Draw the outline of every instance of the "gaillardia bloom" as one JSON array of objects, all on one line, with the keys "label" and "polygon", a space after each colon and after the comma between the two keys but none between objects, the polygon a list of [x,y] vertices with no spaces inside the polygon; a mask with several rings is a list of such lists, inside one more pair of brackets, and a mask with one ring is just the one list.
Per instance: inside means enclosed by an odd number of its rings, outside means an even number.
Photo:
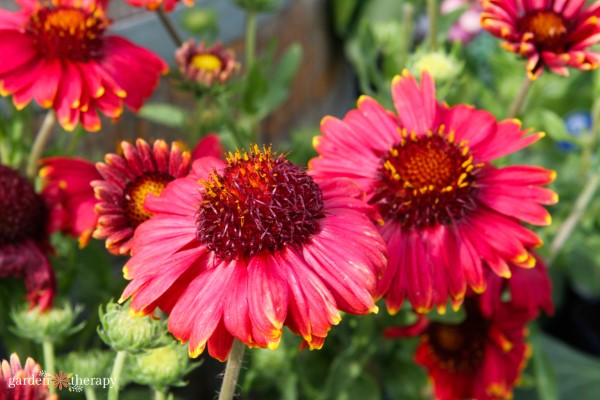
[{"label": "gaillardia bloom", "polygon": [[33,0],[19,0],[22,10],[18,12],[0,11],[0,52],[4,59],[0,68],[0,92],[4,97],[12,93],[14,105],[19,109],[24,108],[33,98],[41,107],[54,109],[63,128],[71,131],[80,121],[86,130],[97,131],[101,125],[97,110],[110,118],[118,118],[122,112],[123,104],[136,111],[153,91],[158,82],[161,73],[166,72],[167,66],[161,59],[146,49],[137,46],[122,37],[104,35],[110,23],[105,14],[106,1],[96,0],[55,0],[48,2]]},{"label": "gaillardia bloom", "polygon": [[597,68],[600,63],[600,53],[587,49],[600,41],[600,25],[598,19],[600,12],[600,2],[596,1],[588,7],[584,7],[586,0],[493,0],[482,1],[483,11],[480,21],[484,29],[504,40],[503,48],[527,58],[527,71],[530,79],[536,79],[543,71],[544,66],[553,72],[562,75],[568,75],[567,67],[588,70]]},{"label": "gaillardia bloom", "polygon": [[[158,9],[162,7],[165,12],[170,12],[174,10],[179,0],[125,0],[130,6],[144,8],[148,10],[153,11]],[[194,4],[194,0],[182,0],[182,3],[191,8]]]},{"label": "gaillardia bloom", "polygon": [[175,57],[180,72],[185,79],[190,81],[199,83],[206,86],[211,86],[216,83],[225,83],[239,68],[239,64],[236,60],[232,51],[227,49],[223,49],[219,43],[216,44],[211,47],[207,47],[203,42],[195,46],[194,41],[190,39],[181,46],[175,53]]},{"label": "gaillardia bloom", "polygon": [[[470,296],[465,302],[466,319],[462,323],[454,324],[426,321],[419,323],[421,342],[416,351],[415,361],[426,368],[434,387],[436,399],[443,400],[469,399],[490,400],[512,398],[512,390],[526,364],[531,350],[525,342],[526,327],[529,320],[527,312],[512,308],[510,304],[502,303],[491,316],[485,316],[479,309],[477,299]],[[401,329],[391,328],[386,331],[387,337],[406,336]]]},{"label": "gaillardia bloom", "polygon": [[17,354],[13,353],[10,357],[10,362],[6,360],[2,360],[0,372],[0,399],[5,400],[54,400],[58,398],[56,395],[50,395],[48,388],[49,379],[45,379],[41,374],[42,371],[40,365],[36,363],[33,359],[28,357],[24,367],[23,367]]},{"label": "gaillardia bloom", "polygon": [[51,250],[48,241],[48,232],[46,216],[46,205],[44,199],[34,191],[33,186],[24,178],[11,168],[0,164],[0,278],[12,277],[24,279],[28,299],[32,307],[38,305],[42,311],[51,306],[56,288],[55,276],[46,254]]},{"label": "gaillardia bloom", "polygon": [[434,305],[443,311],[449,294],[455,308],[460,306],[468,286],[480,294],[486,287],[484,269],[486,265],[499,276],[510,278],[509,262],[521,267],[532,267],[536,261],[528,249],[540,245],[541,241],[534,233],[521,225],[521,220],[538,226],[550,224],[550,214],[539,204],[553,204],[558,200],[555,193],[539,186],[552,182],[555,173],[539,167],[515,165],[496,169],[490,162],[527,146],[543,137],[541,133],[527,135],[516,120],[496,121],[490,113],[464,105],[449,107],[436,101],[434,83],[429,73],[423,73],[421,85],[406,71],[392,82],[392,92],[397,118],[372,99],[363,95],[358,102],[358,109],[350,111],[343,120],[326,116],[321,125],[323,136],[315,138],[315,147],[320,156],[310,161],[309,173],[320,179],[347,177],[354,179],[367,194],[367,200],[378,209],[385,221],[380,231],[389,248],[389,267],[379,284],[378,293],[386,296],[388,310],[393,314],[400,308],[406,295],[418,313],[428,312]]},{"label": "gaillardia bloom", "polygon": [[182,342],[189,341],[189,354],[196,358],[207,346],[210,355],[220,360],[227,359],[234,337],[249,346],[274,348],[278,346],[284,325],[300,336],[311,349],[321,347],[330,328],[341,320],[340,311],[361,315],[377,310],[373,298],[377,280],[386,264],[385,245],[368,216],[377,217],[375,210],[363,201],[363,194],[352,181],[345,179],[329,180],[319,184],[304,171],[281,155],[277,156],[268,148],[253,146],[250,152],[229,153],[226,163],[205,158],[195,161],[190,176],[170,182],[160,197],[148,196],[145,206],[155,215],[137,228],[133,241],[132,257],[124,269],[125,278],[131,280],[120,301],[132,297],[131,308],[135,314],[149,314],[159,307],[169,315],[168,326],[171,333]]},{"label": "gaillardia bloom", "polygon": [[151,215],[144,207],[145,194],[150,193],[158,195],[169,181],[188,174],[190,169],[190,160],[202,157],[221,157],[222,147],[217,135],[211,134],[201,139],[191,152],[181,150],[183,144],[173,143],[170,150],[165,141],[159,140],[155,141],[152,148],[143,139],[138,139],[135,146],[127,142],[121,144],[124,155],[107,154],[104,163],[95,164],[84,159],[60,157],[45,158],[39,173],[44,183],[43,195],[51,199],[50,218],[52,222],[52,231],[58,230],[79,238],[80,247],[85,246],[92,235],[100,239],[107,238],[107,248],[114,254],[128,254],[133,231],[137,226]]}]

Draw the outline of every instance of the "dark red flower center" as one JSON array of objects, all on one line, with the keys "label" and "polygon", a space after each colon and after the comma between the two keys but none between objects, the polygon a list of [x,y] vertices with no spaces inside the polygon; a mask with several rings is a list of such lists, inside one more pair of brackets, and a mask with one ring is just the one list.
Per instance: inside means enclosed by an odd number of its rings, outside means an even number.
[{"label": "dark red flower center", "polygon": [[61,6],[54,8],[41,8],[32,14],[26,28],[27,32],[34,36],[40,52],[49,58],[67,58],[72,60],[85,61],[98,56],[102,45],[101,37],[109,22],[101,9],[89,12],[79,8]]},{"label": "dark red flower center", "polygon": [[517,28],[523,33],[528,32],[533,34],[532,40],[541,51],[562,52],[565,46],[565,41],[568,31],[566,21],[559,15],[552,11],[544,10],[542,11],[534,11],[526,14],[517,22]]},{"label": "dark red flower center", "polygon": [[287,245],[300,245],[308,242],[310,237],[319,230],[319,219],[324,217],[323,210],[324,206],[321,189],[302,168],[291,163],[282,155],[275,157],[269,148],[260,149],[255,145],[249,153],[243,152],[230,153],[227,159],[228,164],[220,174],[213,173],[208,181],[202,181],[204,191],[199,208],[197,223],[197,238],[220,258],[229,259],[252,256],[264,250],[275,251]]},{"label": "dark red flower center", "polygon": [[398,221],[407,228],[423,228],[443,224],[449,224],[461,218],[473,205],[472,195],[476,174],[482,164],[473,164],[473,158],[465,141],[457,144],[454,140],[454,133],[444,134],[442,127],[438,133],[419,136],[402,131],[400,142],[393,146],[382,159],[381,167],[379,173],[380,183],[370,203],[377,205],[384,218]]},{"label": "dark red flower center", "polygon": [[485,342],[488,336],[490,325],[489,321],[483,318],[479,311],[472,308],[465,321],[457,325],[438,323],[431,323],[425,335],[427,341],[433,354],[438,361],[440,368],[446,369],[452,371],[474,371],[482,365],[485,348]]},{"label": "dark red flower center", "polygon": [[144,202],[148,194],[159,196],[170,181],[174,178],[168,174],[157,172],[148,172],[128,184],[125,190],[125,203],[124,207],[125,215],[129,222],[130,227],[135,228],[142,223],[150,218],[153,214],[144,207]]},{"label": "dark red flower center", "polygon": [[0,245],[15,243],[27,238],[38,239],[42,237],[45,231],[45,218],[44,205],[42,199],[34,190],[31,184],[12,169],[4,165],[0,165]]}]

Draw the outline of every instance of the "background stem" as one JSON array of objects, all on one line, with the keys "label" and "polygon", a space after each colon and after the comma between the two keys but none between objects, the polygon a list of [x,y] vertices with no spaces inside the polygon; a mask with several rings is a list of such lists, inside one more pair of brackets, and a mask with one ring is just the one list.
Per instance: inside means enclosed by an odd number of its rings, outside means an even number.
[{"label": "background stem", "polygon": [[[43,354],[44,358],[44,363],[46,372],[52,374],[56,373],[55,369],[54,354],[54,346],[52,341],[48,340],[44,340],[42,343]],[[56,394],[56,388],[53,384],[49,384],[49,390],[51,395]]]},{"label": "background stem", "polygon": [[438,31],[437,33],[438,15],[439,9],[437,0],[427,0],[427,13],[429,21],[429,28],[428,37],[430,50],[437,50],[437,37]]},{"label": "background stem", "polygon": [[532,82],[527,76],[523,82],[519,91],[517,95],[510,106],[508,113],[508,118],[513,118],[517,117],[520,113],[525,102],[525,100]]},{"label": "background stem", "polygon": [[165,28],[173,41],[179,48],[183,43],[183,41],[179,35],[171,22],[165,14],[161,7],[160,7],[155,11],[161,23]]}]

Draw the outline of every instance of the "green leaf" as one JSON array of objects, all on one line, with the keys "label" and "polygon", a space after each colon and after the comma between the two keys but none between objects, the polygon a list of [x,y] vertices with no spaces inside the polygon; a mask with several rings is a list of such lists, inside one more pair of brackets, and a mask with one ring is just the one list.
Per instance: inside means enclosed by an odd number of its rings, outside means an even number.
[{"label": "green leaf", "polygon": [[536,389],[540,400],[558,400],[557,389],[556,373],[549,357],[539,340],[540,336],[541,335],[537,334],[532,338],[533,354],[532,362],[535,372]]},{"label": "green leaf", "polygon": [[170,127],[177,128],[183,128],[187,119],[187,114],[181,109],[173,105],[165,103],[146,103],[139,111],[137,115],[142,118],[157,123]]},{"label": "green leaf", "polygon": [[538,339],[539,346],[542,347],[550,359],[556,372],[556,381],[558,385],[558,398],[563,399],[592,400],[597,400],[600,392],[600,359],[586,355],[564,344],[558,340],[546,335],[540,335]]},{"label": "green leaf", "polygon": [[356,11],[359,5],[359,0],[332,0],[331,3],[334,25],[336,33],[343,36],[347,34],[351,29],[352,22],[352,18]]}]

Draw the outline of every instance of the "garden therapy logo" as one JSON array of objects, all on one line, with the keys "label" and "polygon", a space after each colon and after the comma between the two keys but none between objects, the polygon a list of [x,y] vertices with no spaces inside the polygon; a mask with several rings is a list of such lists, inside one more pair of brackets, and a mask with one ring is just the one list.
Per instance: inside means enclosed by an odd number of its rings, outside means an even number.
[{"label": "garden therapy logo", "polygon": [[90,386],[101,387],[107,389],[114,387],[118,378],[98,377],[82,377],[72,372],[69,373],[61,371],[55,374],[41,370],[37,376],[29,377],[11,377],[7,385],[11,388],[18,386],[37,385],[45,384],[49,387],[53,387],[59,390],[67,390],[71,392],[82,392],[84,386]]}]

